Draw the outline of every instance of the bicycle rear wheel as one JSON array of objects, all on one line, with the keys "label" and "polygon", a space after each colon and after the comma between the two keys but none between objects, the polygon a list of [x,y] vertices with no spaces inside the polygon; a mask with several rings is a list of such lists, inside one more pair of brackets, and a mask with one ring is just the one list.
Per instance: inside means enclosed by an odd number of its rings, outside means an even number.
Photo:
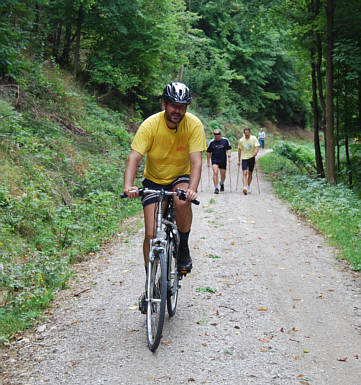
[{"label": "bicycle rear wheel", "polygon": [[149,349],[154,352],[159,345],[162,335],[162,331],[164,322],[167,293],[167,273],[165,257],[163,253],[161,253],[156,255],[150,269],[148,279],[150,279],[150,293],[148,293],[147,314],[147,336]]},{"label": "bicycle rear wheel", "polygon": [[173,237],[169,236],[168,243],[168,256],[167,254],[168,262],[168,280],[167,303],[167,308],[169,317],[173,317],[176,312],[177,301],[178,297],[179,279],[177,266],[176,251],[175,241]]}]

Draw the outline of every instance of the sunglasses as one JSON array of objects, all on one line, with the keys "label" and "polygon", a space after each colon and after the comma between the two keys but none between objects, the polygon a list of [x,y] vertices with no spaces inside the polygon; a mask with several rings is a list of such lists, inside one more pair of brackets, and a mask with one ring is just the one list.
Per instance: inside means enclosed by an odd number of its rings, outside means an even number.
[{"label": "sunglasses", "polygon": [[214,135],[221,135],[221,133],[214,133]]}]

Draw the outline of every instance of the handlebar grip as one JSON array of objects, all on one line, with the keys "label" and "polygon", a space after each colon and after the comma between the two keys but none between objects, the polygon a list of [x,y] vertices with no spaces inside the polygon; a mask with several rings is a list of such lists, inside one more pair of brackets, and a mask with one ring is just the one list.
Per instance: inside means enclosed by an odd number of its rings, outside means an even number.
[{"label": "handlebar grip", "polygon": [[[178,196],[180,200],[186,201],[184,200],[186,200],[186,196],[184,191],[181,191],[180,195]],[[191,200],[191,204],[192,203],[196,205],[199,205],[200,203],[200,201],[196,200]]]},{"label": "handlebar grip", "polygon": [[[139,197],[143,197],[143,194],[144,188],[139,188],[138,191]],[[122,198],[128,198],[127,194],[125,193],[124,193],[119,196]]]}]

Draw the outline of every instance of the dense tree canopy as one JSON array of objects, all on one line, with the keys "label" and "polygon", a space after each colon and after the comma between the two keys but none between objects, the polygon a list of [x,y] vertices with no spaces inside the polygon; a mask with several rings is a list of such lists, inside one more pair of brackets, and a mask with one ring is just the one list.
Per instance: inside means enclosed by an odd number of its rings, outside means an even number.
[{"label": "dense tree canopy", "polygon": [[251,119],[312,125],[315,131],[315,146],[318,174],[324,176],[320,132],[326,132],[326,167],[329,180],[334,182],[334,151],[336,151],[336,170],[347,177],[351,187],[360,180],[359,170],[360,146],[356,138],[360,137],[361,115],[361,28],[359,18],[361,5],[358,0],[264,0],[260,1],[250,0],[141,0],[137,1],[119,0],[2,0],[0,7],[0,75],[3,82],[19,83],[25,73],[32,70],[32,62],[50,61],[71,72],[90,89],[99,100],[118,110],[127,105],[142,113],[152,112],[165,82],[181,78],[191,86],[198,107],[207,115],[241,116]]}]

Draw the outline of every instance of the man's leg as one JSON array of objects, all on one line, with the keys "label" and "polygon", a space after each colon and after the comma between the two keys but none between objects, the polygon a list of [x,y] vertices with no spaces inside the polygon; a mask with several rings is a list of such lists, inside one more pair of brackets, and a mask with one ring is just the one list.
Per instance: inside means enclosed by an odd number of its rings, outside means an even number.
[{"label": "man's leg", "polygon": [[144,262],[146,271],[147,271],[148,265],[148,261],[150,246],[150,240],[155,237],[155,212],[158,204],[157,203],[153,203],[148,205],[143,208],[144,212],[145,235],[144,237],[143,246],[143,250]]},{"label": "man's leg", "polygon": [[[145,269],[146,275],[145,284],[146,287],[147,278],[148,265],[150,245],[150,241],[155,235],[155,225],[154,216],[157,205],[157,203],[153,203],[148,205],[143,208],[144,214],[145,234],[143,242],[143,252]],[[145,292],[141,295],[139,305],[139,309],[141,313],[146,314],[147,310],[146,293],[147,288],[145,287]]]},{"label": "man's leg", "polygon": [[226,169],[219,168],[220,174],[220,179],[221,191],[224,191],[224,184],[226,177]]},{"label": "man's leg", "polygon": [[249,173],[248,171],[247,189],[249,194],[251,192],[251,188],[250,188],[252,180],[253,172],[255,165],[255,158],[251,158],[249,161]]},{"label": "man's leg", "polygon": [[[178,197],[174,197],[175,210],[176,214],[176,222],[178,227],[180,238],[180,243],[179,266],[178,266],[181,271],[185,271],[189,272],[192,267],[192,261],[190,257],[188,242],[189,235],[191,228],[193,216],[192,211],[191,202],[185,201],[180,200]],[[181,183],[175,186],[175,188],[179,188],[185,191],[188,187],[188,183]]]},{"label": "man's leg", "polygon": [[250,186],[252,181],[253,173],[252,171],[248,171],[248,186]]},{"label": "man's leg", "polygon": [[247,191],[248,179],[248,170],[243,170],[243,179],[242,177],[243,183],[243,190],[242,190],[245,195],[247,195]]},{"label": "man's leg", "polygon": [[218,184],[219,180],[218,175],[219,165],[217,164],[212,164],[213,176],[213,180],[215,189],[215,193],[217,193],[217,189],[219,192],[219,186]]}]

